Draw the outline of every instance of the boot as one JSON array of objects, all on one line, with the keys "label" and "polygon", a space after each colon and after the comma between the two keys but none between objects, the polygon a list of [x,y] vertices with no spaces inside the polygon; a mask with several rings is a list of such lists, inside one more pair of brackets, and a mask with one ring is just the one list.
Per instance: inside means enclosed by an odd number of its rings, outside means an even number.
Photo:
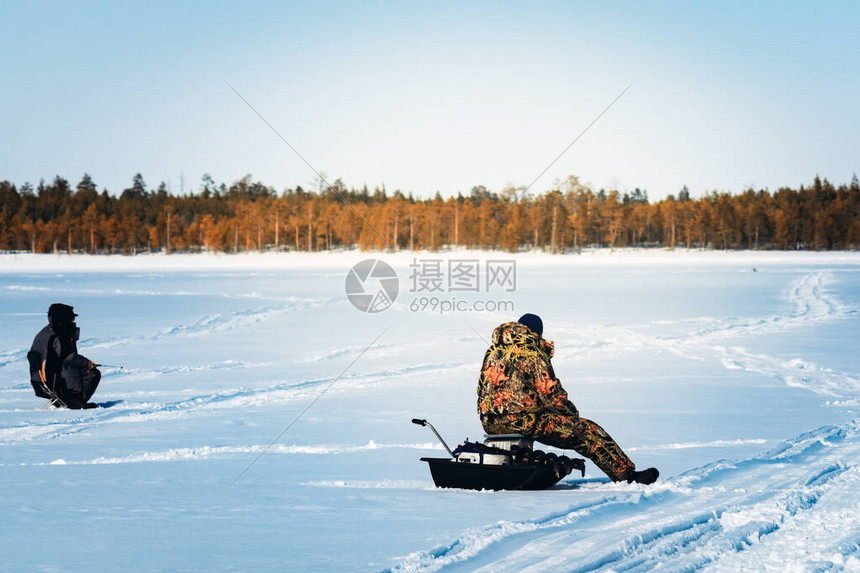
[{"label": "boot", "polygon": [[58,397],[66,408],[76,410],[85,408],[85,402],[82,401],[82,395],[78,392],[66,391],[59,394]]},{"label": "boot", "polygon": [[656,481],[659,475],[659,471],[655,468],[651,467],[641,471],[630,470],[625,474],[624,478],[629,484],[634,482],[646,485],[650,485]]}]

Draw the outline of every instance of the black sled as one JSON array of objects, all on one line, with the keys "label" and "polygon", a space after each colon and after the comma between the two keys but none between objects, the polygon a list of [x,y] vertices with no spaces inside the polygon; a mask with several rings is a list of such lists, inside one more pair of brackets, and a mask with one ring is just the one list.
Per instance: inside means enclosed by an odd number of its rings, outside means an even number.
[{"label": "black sled", "polygon": [[452,451],[432,425],[424,419],[413,419],[412,423],[430,428],[449,453],[450,458],[420,458],[428,464],[436,487],[481,490],[540,490],[553,486],[575,469],[580,470],[583,476],[585,472],[584,460],[545,452],[533,449],[533,440],[518,434],[486,435],[484,443],[466,441]]}]

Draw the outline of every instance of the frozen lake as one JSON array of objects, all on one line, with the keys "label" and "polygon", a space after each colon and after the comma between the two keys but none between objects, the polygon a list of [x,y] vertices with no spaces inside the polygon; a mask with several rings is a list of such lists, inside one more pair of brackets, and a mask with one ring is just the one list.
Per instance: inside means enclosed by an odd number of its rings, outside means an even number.
[{"label": "frozen lake", "polygon": [[[557,256],[486,253],[86,257],[0,255],[0,482],[5,493],[0,532],[5,547],[0,571],[269,571],[422,570],[553,571],[685,569],[860,569],[860,415],[860,253],[715,253],[648,251]],[[585,480],[569,477],[554,489],[538,492],[472,492],[435,489],[422,456],[444,453],[429,431],[410,424],[412,417],[427,417],[451,444],[483,437],[474,404],[481,361],[494,326],[527,312],[543,316],[545,337],[556,342],[555,370],[582,415],[603,425],[640,467],[657,466],[662,479],[652,487],[607,483],[591,463]],[[95,399],[103,408],[84,411],[46,410],[27,382],[26,352],[53,301],[74,305],[82,331],[80,353],[107,366]],[[343,287],[350,267],[368,257],[391,263],[400,279],[394,306],[376,314],[358,311],[347,299]],[[479,292],[452,289],[451,261],[478,265]],[[506,265],[515,260],[515,283],[488,285],[488,263]],[[413,286],[438,267],[442,290],[418,292]],[[423,298],[462,303],[458,312],[434,312]],[[476,303],[499,310],[472,311]]]}]

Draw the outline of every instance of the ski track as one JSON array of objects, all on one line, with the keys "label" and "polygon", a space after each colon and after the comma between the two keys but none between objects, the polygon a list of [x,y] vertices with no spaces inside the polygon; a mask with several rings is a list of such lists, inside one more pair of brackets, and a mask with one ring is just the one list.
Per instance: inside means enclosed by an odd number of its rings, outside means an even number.
[{"label": "ski track", "polygon": [[[392,444],[380,443],[370,440],[367,444],[359,445],[336,444],[324,445],[293,445],[277,444],[269,446],[263,445],[239,446],[209,446],[174,448],[162,451],[146,452],[117,457],[99,457],[89,460],[71,461],[61,458],[46,462],[14,464],[0,464],[0,466],[16,466],[77,465],[106,465],[136,463],[156,463],[204,460],[238,454],[259,454],[264,452],[268,454],[313,455],[338,455],[392,449],[442,450],[440,443],[396,443]],[[425,480],[420,485],[430,487]],[[365,482],[369,486],[373,483],[383,482]],[[324,485],[316,482],[312,485]],[[350,487],[345,484],[338,487]]]},{"label": "ski track", "polygon": [[265,295],[256,292],[235,294],[197,291],[185,291],[181,290],[173,291],[149,290],[115,289],[86,289],[70,288],[66,285],[59,287],[49,287],[12,284],[4,286],[3,290],[14,292],[52,292],[68,296],[86,295],[91,296],[135,296],[158,297],[215,297],[233,299],[251,299],[266,300],[276,302],[289,302],[294,301],[296,297],[288,296],[275,296]]},{"label": "ski track", "polygon": [[[833,275],[827,272],[805,274],[791,286],[786,299],[794,308],[789,314],[758,318],[735,318],[723,319],[699,318],[680,321],[685,324],[704,325],[691,331],[664,337],[649,335],[646,328],[557,324],[557,331],[566,334],[566,342],[557,355],[564,360],[577,360],[596,354],[614,354],[657,349],[690,359],[718,359],[729,369],[743,369],[774,377],[789,385],[841,398],[854,397],[859,386],[855,377],[816,365],[798,358],[786,360],[751,353],[738,346],[724,347],[719,342],[745,336],[788,331],[826,323],[854,314],[858,311],[844,304],[824,288]],[[202,335],[251,327],[279,315],[331,304],[337,300],[294,299],[288,304],[277,306],[265,306],[206,316],[192,324],[175,326],[149,335],[113,338],[93,338],[82,341],[81,346],[90,349],[103,349],[123,345]],[[307,362],[329,361],[358,355],[365,348],[354,346],[333,349],[311,358]],[[27,349],[0,352],[0,368],[25,360]],[[400,346],[380,346],[379,352],[397,353],[404,351]]]},{"label": "ski track", "polygon": [[838,372],[833,370],[799,358],[784,360],[762,355],[754,355],[739,347],[727,348],[717,346],[712,349],[722,356],[723,365],[729,369],[737,369],[764,374],[782,381],[788,386],[806,389],[818,393],[838,397],[845,397],[856,395],[860,389],[860,379],[851,374]]},{"label": "ski track", "polygon": [[[175,365],[152,369],[138,368],[127,368],[121,369],[113,367],[102,367],[102,375],[112,375],[112,384],[124,379],[131,381],[135,381],[167,375],[182,374],[205,371],[236,370],[259,368],[272,366],[273,362],[255,363],[231,360],[193,366],[187,365]],[[0,391],[17,390],[33,391],[29,382],[23,382],[12,386],[0,387]]]},{"label": "ski track", "polygon": [[[408,490],[417,490],[432,491],[436,489],[434,485],[425,481],[401,480],[386,480],[381,481],[359,480],[329,480],[305,482],[301,484],[306,486],[327,488],[348,489],[385,489]],[[437,449],[441,449],[440,445]]]},{"label": "ski track", "polygon": [[[840,427],[826,426],[802,435],[762,455],[745,460],[716,462],[649,487],[621,484],[579,486],[583,493],[593,489],[597,499],[539,520],[498,523],[466,531],[452,543],[401,557],[389,571],[433,571],[442,570],[485,571],[648,571],[658,568],[673,571],[810,570],[860,570],[860,521],[856,517],[856,491],[860,481],[860,418]],[[567,331],[576,342],[563,353],[567,359],[595,353],[613,353],[657,349],[698,360],[717,359],[728,369],[740,369],[777,378],[787,385],[842,398],[850,404],[860,389],[856,375],[836,371],[799,358],[785,360],[751,353],[741,347],[720,345],[725,340],[812,327],[844,318],[857,312],[827,292],[825,285],[832,275],[825,272],[807,274],[793,284],[786,297],[793,307],[789,314],[760,318],[698,319],[687,321],[695,330],[665,337],[650,336],[631,328],[599,326],[585,331],[570,324]],[[713,443],[678,443],[647,448],[660,449],[730,445]],[[818,548],[809,554],[803,547]]]},{"label": "ski track", "polygon": [[498,523],[467,531],[452,543],[401,557],[389,571],[403,572],[448,570],[479,571],[648,571],[658,568],[669,571],[816,570],[841,569],[860,570],[860,525],[856,512],[856,492],[860,479],[860,417],[842,426],[826,426],[799,436],[763,454],[743,460],[715,462],[649,487],[623,484],[583,485],[580,493],[592,493],[596,498],[540,520]]},{"label": "ski track", "polygon": [[[136,423],[177,418],[211,413],[217,411],[275,405],[316,398],[321,387],[325,387],[332,383],[332,378],[295,382],[286,382],[263,388],[238,388],[167,403],[146,403],[125,401],[108,409],[101,409],[61,412],[64,418],[45,421],[28,421],[19,425],[0,427],[0,446],[11,445],[24,441],[40,439],[56,439],[88,430],[107,423]],[[405,378],[414,378],[415,374],[441,376],[473,365],[456,363],[444,364],[433,363],[393,368],[369,373],[344,375],[327,393],[332,394],[377,387],[381,385],[397,383]]]},{"label": "ski track", "polygon": [[[860,570],[860,524],[855,506],[860,479],[860,418],[839,426],[825,426],[798,436],[758,456],[739,460],[719,460],[649,486],[601,483],[593,480],[572,480],[563,485],[577,484],[579,503],[539,519],[501,522],[467,530],[449,543],[393,559],[390,571],[648,571],[658,568],[669,571],[814,570]],[[843,303],[826,289],[833,274],[826,271],[803,274],[787,291],[788,312],[768,317],[697,318],[653,323],[683,327],[668,337],[649,334],[650,324],[635,327],[558,323],[556,330],[566,335],[560,358],[573,361],[591,356],[657,350],[696,360],[716,360],[728,369],[764,374],[791,386],[834,397],[833,405],[856,405],[860,396],[860,381],[854,373],[839,372],[799,357],[786,359],[757,354],[731,343],[734,339],[812,328],[855,315],[859,310]],[[0,428],[0,446],[39,440],[53,440],[110,423],[133,423],[201,415],[217,411],[313,399],[333,378],[278,383],[264,388],[237,388],[170,402],[122,402],[108,409],[56,414],[56,419],[31,421]],[[341,299],[280,299],[252,293],[229,298],[263,299],[277,304],[204,316],[197,321],[138,336],[93,338],[81,342],[82,348],[98,349],[247,329],[281,315],[331,304]],[[225,446],[211,445],[69,461],[64,459],[19,465],[88,465],[190,461],[264,452],[264,445]],[[345,376],[329,392],[346,392],[397,382],[412,374],[432,375],[474,368],[472,363],[420,365]],[[276,444],[267,451],[285,455],[350,454],[385,448],[440,449],[438,444],[378,444],[372,441],[365,444],[292,445]],[[434,489],[430,482],[331,480],[302,483],[309,487],[371,489]],[[139,378],[219,368],[255,368],[267,365],[227,361],[207,366],[171,366],[150,370],[130,370],[122,374]],[[701,441],[644,446],[631,451],[712,447],[765,443],[765,439]],[[333,348],[307,361],[318,362],[358,355],[364,347]],[[190,296],[205,293],[104,290],[101,295]],[[26,350],[0,351],[0,368],[25,361]],[[383,355],[403,352],[409,345],[387,345],[374,349]],[[12,284],[7,291],[52,290]],[[29,384],[18,385],[7,389],[29,389]]]},{"label": "ski track", "polygon": [[684,442],[655,445],[625,448],[625,451],[633,452],[652,451],[685,449],[723,447],[730,446],[737,446],[755,444],[765,444],[767,440],[759,438],[755,439],[718,440],[703,442]]},{"label": "ski track", "polygon": [[[719,343],[739,338],[784,332],[826,324],[856,314],[858,310],[845,304],[826,290],[826,283],[833,278],[829,271],[805,274],[791,286],[786,298],[793,308],[790,313],[762,318],[732,318],[724,319],[702,318],[683,320],[682,324],[703,325],[689,332],[683,332],[665,337],[649,335],[646,327],[584,326],[561,323],[558,328],[572,340],[556,353],[561,359],[575,361],[597,354],[619,354],[634,351],[664,351],[687,359],[700,360],[718,360],[728,369],[740,369],[773,377],[790,386],[801,388],[817,393],[843,398],[857,397],[860,387],[860,382],[855,375],[836,371],[799,358],[783,359],[752,353],[739,346],[724,346]],[[670,321],[659,321],[664,325]]]},{"label": "ski track", "polygon": [[365,345],[356,345],[333,348],[322,353],[298,362],[302,363],[311,363],[329,361],[346,357],[355,356],[363,352],[367,355],[376,357],[397,355],[405,352],[428,348],[436,348],[439,343],[430,341],[428,342],[405,343],[383,344],[375,344],[371,349],[367,349]]},{"label": "ski track", "polygon": [[[137,336],[115,337],[99,337],[80,340],[80,347],[87,350],[112,348],[112,347],[160,341],[166,339],[190,337],[243,329],[251,327],[281,315],[309,310],[322,306],[327,306],[340,300],[336,298],[320,299],[303,299],[291,296],[291,301],[285,304],[264,306],[208,315],[191,324],[174,326],[154,333]],[[13,364],[17,366],[26,361],[26,355],[29,349],[17,349],[0,352],[0,368]]]},{"label": "ski track", "polygon": [[81,341],[81,346],[90,349],[108,348],[122,345],[156,341],[181,337],[189,337],[229,331],[245,329],[284,314],[303,311],[330,304],[339,300],[331,298],[318,300],[308,299],[300,299],[283,305],[265,306],[249,309],[244,309],[222,314],[216,314],[205,316],[193,324],[175,326],[149,335],[114,338],[95,338]]},{"label": "ski track", "polygon": [[[840,398],[856,397],[860,389],[860,381],[854,375],[833,370],[799,358],[785,360],[750,352],[739,346],[724,346],[719,343],[743,337],[785,332],[825,324],[854,315],[859,310],[845,304],[827,290],[826,285],[833,278],[830,271],[805,274],[791,285],[785,297],[791,308],[788,313],[760,318],[733,317],[724,319],[703,317],[674,321],[656,321],[658,325],[676,324],[693,326],[692,330],[685,329],[681,332],[668,336],[655,336],[647,332],[651,325],[636,327],[574,324],[559,322],[553,328],[564,337],[564,343],[557,351],[558,360],[574,361],[595,355],[618,354],[640,351],[661,350],[687,359],[700,360],[718,360],[728,369],[741,369],[773,377],[788,385]],[[308,360],[313,362],[355,356],[365,348],[358,346],[333,349]],[[393,352],[400,352],[401,348],[394,348]],[[509,316],[498,320],[509,320]]]}]

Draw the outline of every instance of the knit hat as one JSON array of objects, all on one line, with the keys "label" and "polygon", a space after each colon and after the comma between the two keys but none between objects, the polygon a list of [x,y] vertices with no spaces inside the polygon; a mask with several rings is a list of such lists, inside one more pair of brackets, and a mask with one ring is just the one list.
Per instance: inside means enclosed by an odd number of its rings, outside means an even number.
[{"label": "knit hat", "polygon": [[73,323],[76,316],[78,316],[73,310],[72,306],[67,305],[60,303],[54,303],[49,307],[48,314],[49,323],[54,324],[68,324]]},{"label": "knit hat", "polygon": [[519,318],[518,322],[526,326],[535,333],[539,336],[542,336],[543,330],[543,324],[541,318],[535,314],[527,313]]}]

